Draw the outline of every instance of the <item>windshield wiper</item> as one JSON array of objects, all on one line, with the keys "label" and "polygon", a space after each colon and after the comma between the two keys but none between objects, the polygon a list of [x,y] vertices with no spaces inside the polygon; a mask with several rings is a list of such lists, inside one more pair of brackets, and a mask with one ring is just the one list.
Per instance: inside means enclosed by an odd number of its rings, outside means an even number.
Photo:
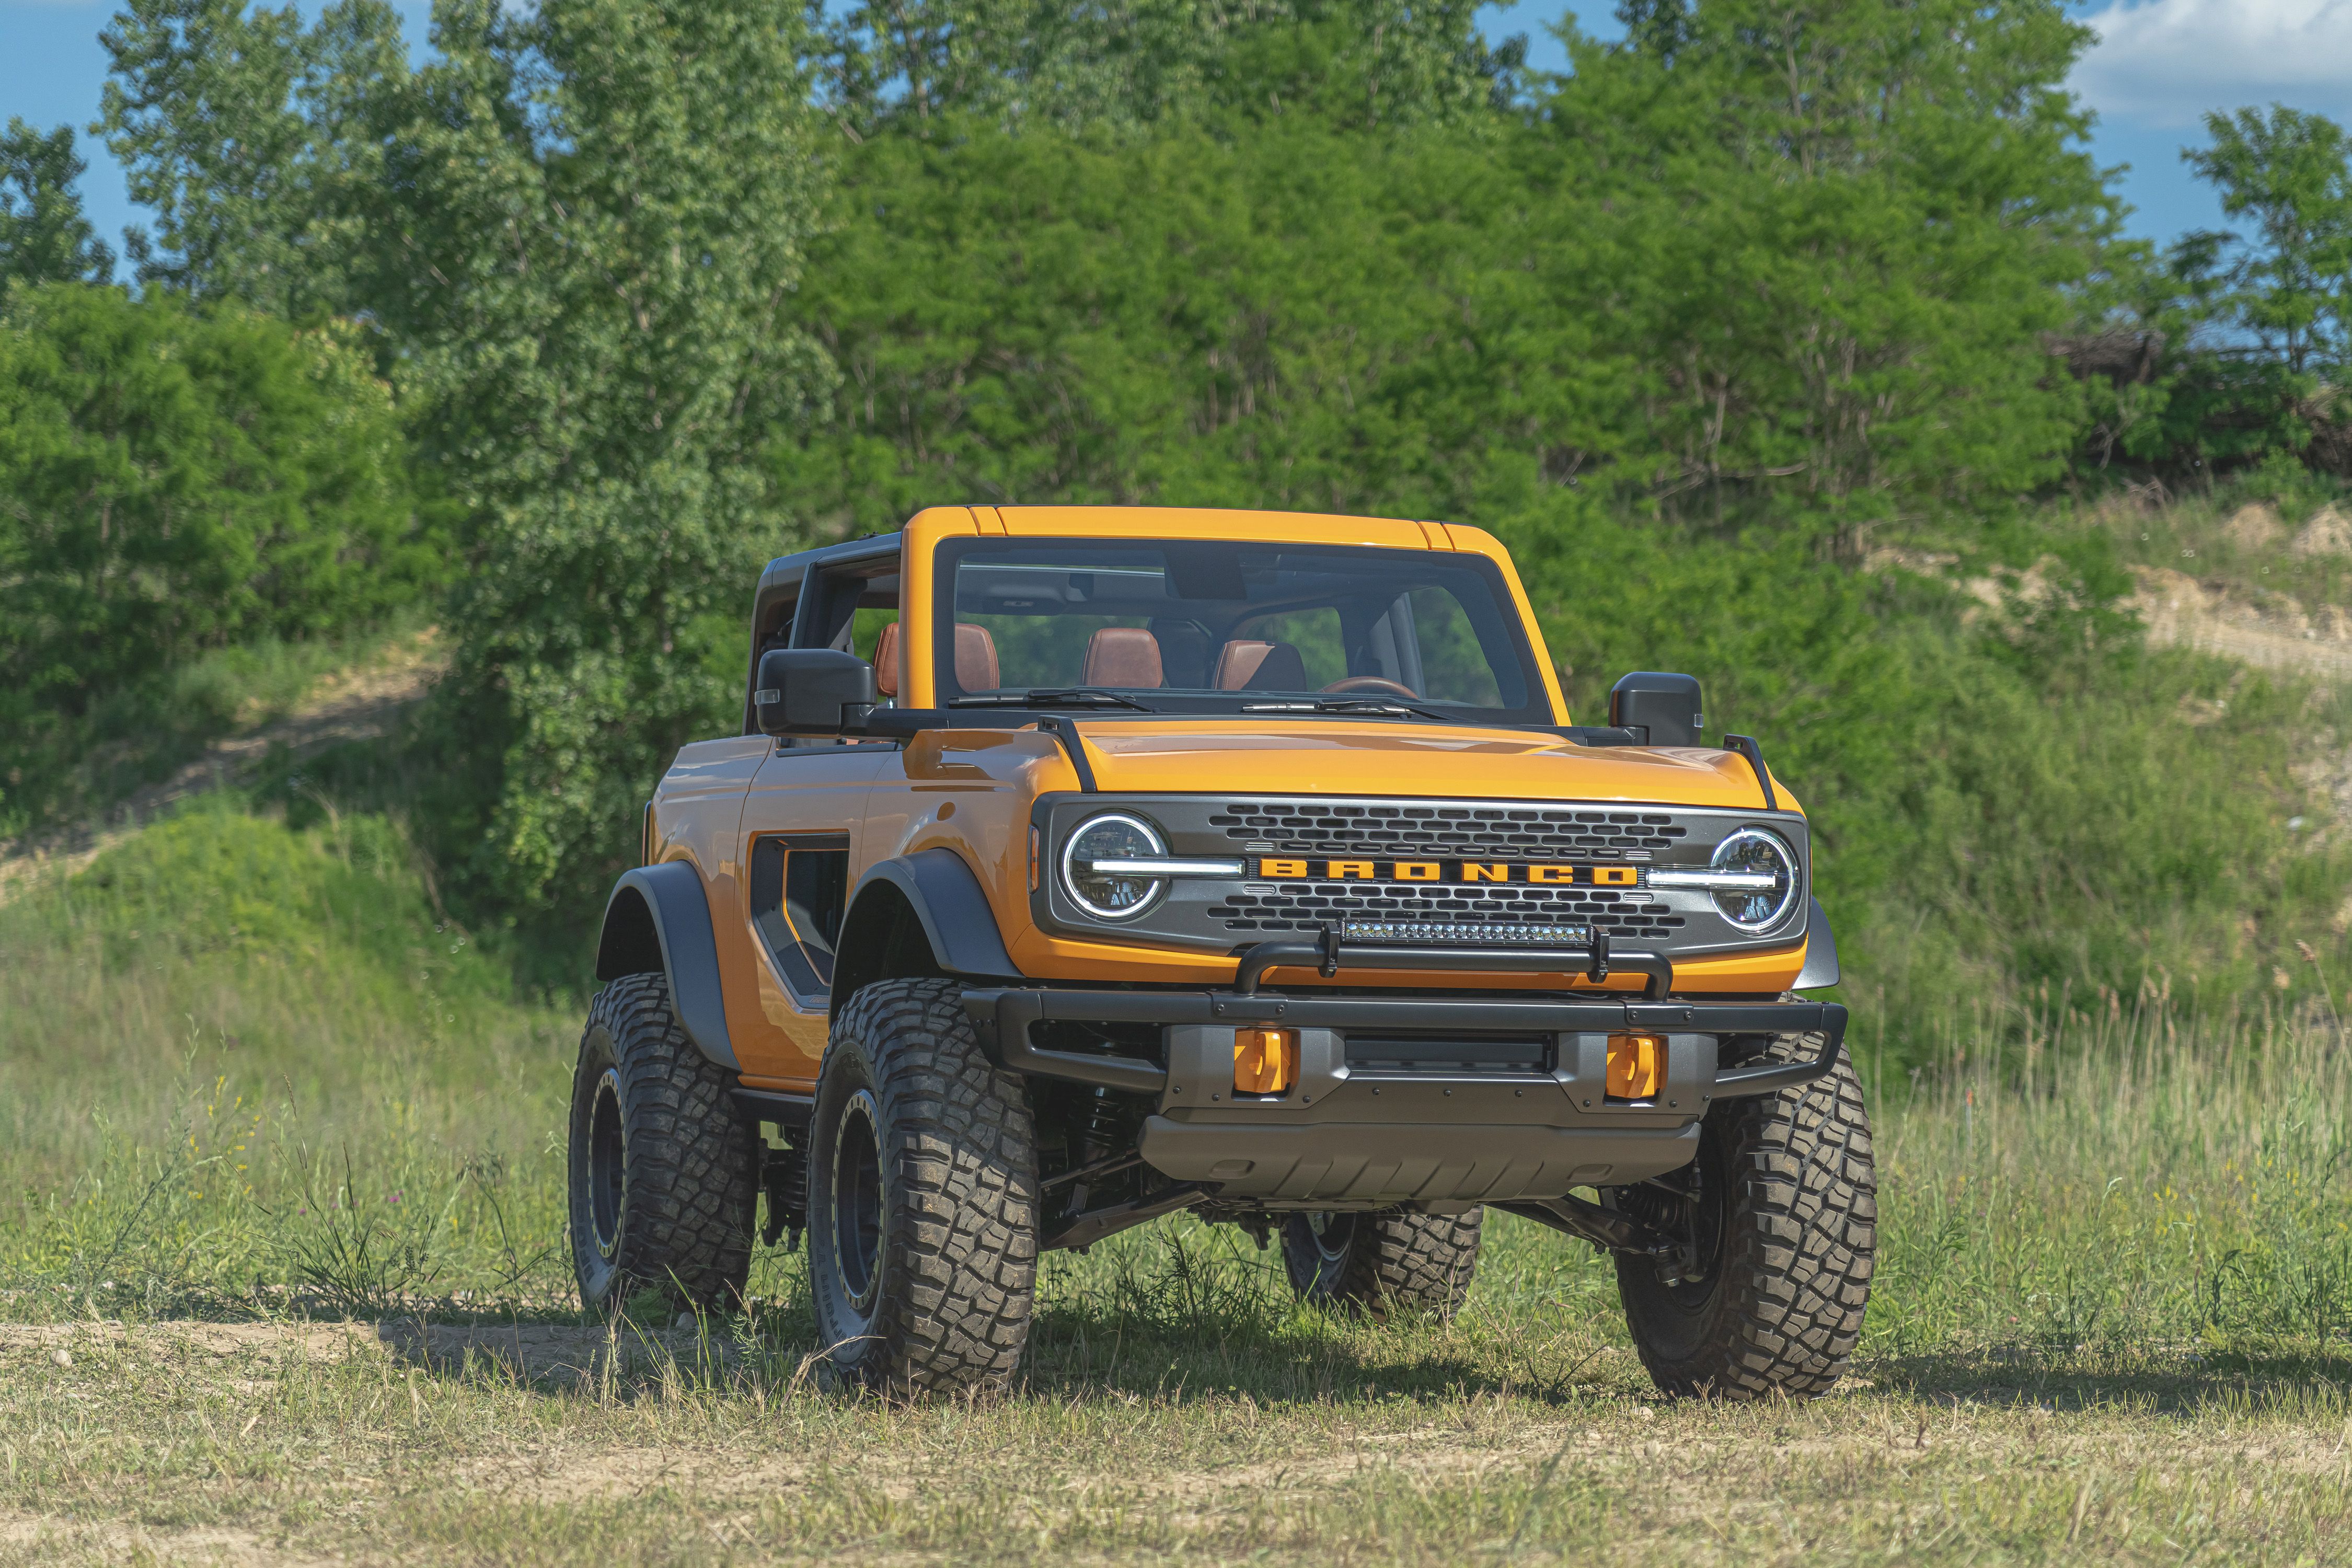
[{"label": "windshield wiper", "polygon": [[1099,706],[1125,708],[1146,712],[1158,712],[1154,709],[1111,690],[1094,688],[1066,688],[1058,689],[1033,689],[1020,693],[992,693],[951,699],[947,706],[954,708],[981,707],[1030,708]]},{"label": "windshield wiper", "polygon": [[1302,701],[1244,703],[1240,710],[1246,713],[1273,712],[1353,713],[1396,715],[1410,715],[1446,723],[1460,723],[1459,719],[1423,708],[1387,699],[1338,697]]}]

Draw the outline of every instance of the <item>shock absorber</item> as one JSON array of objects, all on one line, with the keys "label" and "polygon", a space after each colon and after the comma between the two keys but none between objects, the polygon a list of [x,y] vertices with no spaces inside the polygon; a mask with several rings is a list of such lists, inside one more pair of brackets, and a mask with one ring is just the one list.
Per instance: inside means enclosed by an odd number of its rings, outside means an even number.
[{"label": "shock absorber", "polygon": [[1123,1151],[1129,1140],[1125,1108],[1113,1099],[1111,1089],[1098,1087],[1094,1089],[1088,1108],[1088,1117],[1085,1138],[1086,1159],[1081,1163],[1091,1163]]},{"label": "shock absorber", "polygon": [[803,1151],[798,1147],[768,1148],[763,1151],[761,1177],[769,1207],[760,1237],[764,1245],[772,1246],[789,1229],[788,1252],[797,1250],[806,1220],[807,1162]]}]

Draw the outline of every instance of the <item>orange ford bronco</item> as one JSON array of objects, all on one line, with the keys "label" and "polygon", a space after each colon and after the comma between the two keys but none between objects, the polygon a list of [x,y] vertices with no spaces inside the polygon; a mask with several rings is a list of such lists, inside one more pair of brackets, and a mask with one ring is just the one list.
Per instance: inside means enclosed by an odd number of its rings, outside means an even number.
[{"label": "orange ford bronco", "polygon": [[1811,893],[1808,820],[1745,736],[1707,746],[1695,679],[1638,673],[1617,683],[1607,726],[1572,726],[1520,582],[1496,539],[1459,524],[1255,512],[1088,507],[929,509],[902,530],[773,561],[754,598],[741,734],[686,745],[646,807],[641,865],[618,879],[605,914],[570,1120],[570,1229],[584,1301],[609,1309],[643,1287],[715,1304],[743,1288],[761,1198],[766,1240],[806,1232],[814,1312],[833,1368],[845,1378],[905,1393],[1002,1384],[1024,1353],[1038,1258],[1182,1209],[1278,1243],[1301,1292],[1369,1310],[1452,1310],[1471,1283],[1485,1209],[1536,1220],[1612,1253],[1633,1341],[1662,1389],[1730,1398],[1822,1393],[1854,1346],[1874,1265],[1874,1183],[1870,1135],[1838,1005],[1802,996],[1839,978],[1831,930]]}]

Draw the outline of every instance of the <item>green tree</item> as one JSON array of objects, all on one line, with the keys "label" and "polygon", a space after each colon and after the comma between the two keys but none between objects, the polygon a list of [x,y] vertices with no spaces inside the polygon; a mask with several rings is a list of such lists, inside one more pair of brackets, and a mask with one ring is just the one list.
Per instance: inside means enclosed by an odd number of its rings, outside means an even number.
[{"label": "green tree", "polygon": [[1726,521],[1803,516],[1850,544],[1870,528],[2029,488],[2058,472],[2080,419],[2074,389],[2052,376],[2040,335],[2071,322],[2068,291],[2087,278],[2115,219],[2113,200],[2082,143],[2089,121],[2063,83],[2088,34],[2051,0],[1917,0],[1885,5],[1841,0],[1647,0],[1623,7],[1627,39],[1605,46],[1568,32],[1575,72],[1543,105],[1559,155],[1594,164],[1581,195],[1604,204],[1616,251],[1593,303],[1622,321],[1649,366],[1639,410],[1642,492],[1679,514]]},{"label": "green tree", "polygon": [[347,259],[367,241],[353,220],[361,195],[382,179],[382,117],[404,89],[408,70],[397,15],[384,0],[334,0],[307,29],[295,6],[248,8],[247,0],[129,0],[100,37],[111,62],[98,126],[126,169],[131,195],[160,215],[154,242],[133,236],[140,275],[201,299],[229,298],[297,318],[359,310],[347,274]]},{"label": "green tree", "polygon": [[801,538],[756,463],[758,443],[799,421],[827,379],[822,356],[786,318],[816,210],[825,133],[809,104],[803,12],[788,0],[550,0],[523,12],[487,0],[441,0],[432,37],[438,57],[379,109],[386,174],[360,215],[369,261],[354,289],[400,354],[398,375],[425,462],[475,521],[470,565],[450,607],[457,661],[439,704],[442,733],[460,768],[440,814],[478,889],[526,915],[588,909],[628,850],[638,804],[679,743],[726,726],[740,705],[740,615],[757,566]]},{"label": "green tree", "polygon": [[13,117],[0,141],[0,297],[11,283],[25,285],[69,280],[110,282],[115,261],[110,249],[97,238],[72,188],[87,165],[75,153],[73,132],[66,125],[45,133]]},{"label": "green tree", "polygon": [[2226,216],[2252,218],[2256,233],[2241,246],[2236,235],[2200,235],[2190,238],[2222,281],[2221,313],[2251,331],[2294,374],[2344,365],[2352,347],[2352,149],[2342,128],[2325,117],[2274,104],[2268,113],[2252,108],[2205,116],[2210,148],[2184,150],[2183,160],[2217,188]]},{"label": "green tree", "polygon": [[519,8],[487,0],[436,0],[430,63],[412,71],[394,13],[379,0],[338,0],[307,30],[293,10],[248,9],[242,0],[133,0],[107,37],[116,61],[106,123],[173,258],[156,273],[203,297],[249,299],[296,315],[339,312],[364,320],[395,386],[425,476],[465,521],[466,569],[448,609],[457,658],[436,710],[447,791],[433,810],[455,864],[486,897],[527,917],[584,907],[625,853],[637,803],[677,743],[726,721],[735,702],[736,621],[752,571],[799,537],[756,459],[759,444],[800,421],[828,379],[822,354],[786,320],[834,141],[812,104],[808,17],[792,0],[553,0]]}]

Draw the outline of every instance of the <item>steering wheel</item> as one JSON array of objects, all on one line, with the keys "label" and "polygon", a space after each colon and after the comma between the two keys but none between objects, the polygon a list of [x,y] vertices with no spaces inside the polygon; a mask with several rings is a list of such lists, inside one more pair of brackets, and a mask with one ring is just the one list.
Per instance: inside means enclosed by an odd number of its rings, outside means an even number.
[{"label": "steering wheel", "polygon": [[1383,678],[1369,676],[1352,676],[1337,680],[1321,689],[1323,693],[1339,693],[1356,691],[1384,691],[1410,699],[1418,699],[1419,694],[1402,683]]}]

